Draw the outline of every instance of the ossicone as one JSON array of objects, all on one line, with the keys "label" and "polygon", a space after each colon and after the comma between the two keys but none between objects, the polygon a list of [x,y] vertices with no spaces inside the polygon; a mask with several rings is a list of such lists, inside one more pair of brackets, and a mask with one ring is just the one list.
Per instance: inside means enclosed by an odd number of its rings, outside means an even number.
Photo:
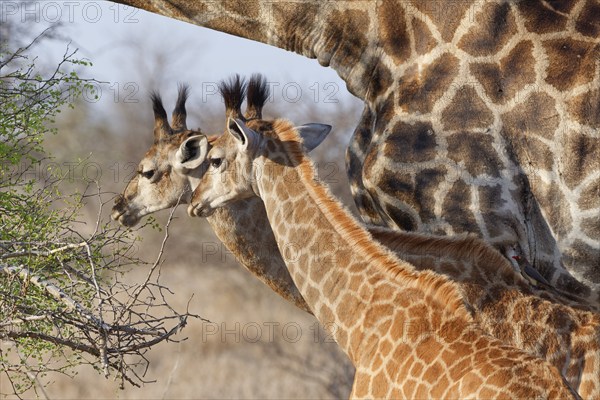
[{"label": "ossicone", "polygon": [[239,74],[235,74],[226,81],[224,80],[219,83],[219,90],[225,104],[226,112],[226,117],[237,118],[245,121],[245,119],[241,111],[241,107],[246,94],[247,86],[245,80]]}]

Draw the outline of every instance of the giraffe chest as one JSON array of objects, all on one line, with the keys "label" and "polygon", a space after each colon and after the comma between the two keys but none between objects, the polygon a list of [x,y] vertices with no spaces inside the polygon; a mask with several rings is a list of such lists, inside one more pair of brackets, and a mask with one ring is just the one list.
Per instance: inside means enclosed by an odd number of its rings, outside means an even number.
[{"label": "giraffe chest", "polygon": [[520,199],[522,179],[514,172],[519,170],[504,148],[505,144],[498,129],[487,125],[479,129],[448,131],[434,121],[405,118],[399,114],[391,122],[380,130],[375,131],[360,163],[356,163],[350,173],[360,180],[367,196],[373,201],[384,216],[386,225],[405,230],[416,230],[441,234],[456,234],[462,232],[473,232],[487,239],[512,234],[513,241],[517,234],[503,227],[498,221],[523,221],[523,209]]},{"label": "giraffe chest", "polygon": [[[437,13],[423,5],[407,4],[401,7],[408,13],[417,6],[424,15],[411,13],[406,27],[384,18],[380,23],[395,30],[397,38],[410,31],[407,41],[383,42],[383,55],[375,78],[387,77],[382,88],[368,102],[369,113],[364,114],[349,151],[349,166],[354,196],[361,214],[371,223],[403,229],[446,234],[473,232],[495,245],[518,244],[543,274],[583,295],[590,294],[559,272],[565,264],[570,272],[597,289],[600,277],[595,266],[600,255],[600,225],[594,216],[599,212],[600,148],[598,144],[599,65],[597,55],[600,47],[593,8],[572,2],[559,11],[546,3],[531,1],[517,4],[482,2],[468,10],[460,8]],[[438,19],[439,15],[450,16],[453,12],[470,14],[468,19]]]}]

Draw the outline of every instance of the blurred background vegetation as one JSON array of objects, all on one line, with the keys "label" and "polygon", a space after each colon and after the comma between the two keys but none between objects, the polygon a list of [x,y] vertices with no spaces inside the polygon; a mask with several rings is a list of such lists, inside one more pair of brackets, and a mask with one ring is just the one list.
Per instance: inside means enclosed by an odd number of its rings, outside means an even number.
[{"label": "blurred background vegetation", "polygon": [[[177,310],[187,310],[210,321],[190,320],[182,335],[188,340],[178,343],[161,343],[145,354],[150,364],[145,378],[157,381],[138,388],[127,385],[119,391],[119,382],[105,379],[89,366],[78,369],[75,378],[49,374],[39,385],[50,383],[39,395],[54,398],[320,398],[348,397],[354,371],[349,362],[325,334],[314,318],[286,303],[244,269],[215,237],[205,220],[188,218],[182,205],[173,215],[161,270],[161,283],[170,289],[169,304]],[[123,189],[152,141],[153,116],[147,93],[154,89],[161,90],[168,114],[173,108],[181,70],[193,64],[198,80],[190,82],[192,91],[188,106],[188,126],[209,133],[221,133],[224,123],[224,109],[217,96],[205,98],[207,86],[202,76],[202,63],[210,62],[175,42],[172,46],[158,45],[138,32],[122,49],[123,67],[136,69],[136,79],[128,82],[109,81],[95,86],[104,97],[98,100],[91,91],[74,101],[74,107],[60,113],[53,124],[58,134],[45,137],[44,150],[54,156],[49,167],[73,174],[61,184],[63,193],[82,191],[90,182],[99,181],[103,201],[108,201]],[[361,103],[346,96],[336,96],[336,104],[323,105],[324,95],[316,101],[307,88],[310,84],[299,83],[306,94],[298,100],[290,101],[278,91],[264,109],[266,118],[285,117],[297,123],[320,122],[331,124],[334,128],[327,140],[312,153],[322,177],[350,209],[354,210],[346,178],[344,159],[346,146],[360,115]],[[147,226],[136,233],[144,238],[135,249],[138,255],[155,255],[160,247],[165,232]],[[43,29],[30,24],[3,24],[3,37],[25,42]],[[79,230],[91,232],[98,217],[98,201],[83,199]],[[128,271],[122,278],[131,283],[144,281],[150,266],[139,266]],[[52,31],[53,40],[63,46],[73,37],[65,37],[63,28],[58,24]],[[169,217],[168,210],[154,215],[160,227],[164,225]],[[110,225],[108,205],[99,217]],[[0,383],[0,392],[4,395],[10,391],[4,379]],[[279,88],[295,80],[291,77],[274,83]],[[94,67],[84,69],[87,76],[95,76]],[[34,396],[35,392],[26,392],[24,396]],[[317,82],[322,88],[329,82]],[[93,54],[87,57],[94,63]]]}]

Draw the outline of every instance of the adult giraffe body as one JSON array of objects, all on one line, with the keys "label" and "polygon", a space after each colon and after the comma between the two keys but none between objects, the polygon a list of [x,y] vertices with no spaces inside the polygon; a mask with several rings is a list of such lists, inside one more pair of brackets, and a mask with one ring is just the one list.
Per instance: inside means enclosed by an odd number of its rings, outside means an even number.
[{"label": "adult giraffe body", "polygon": [[[365,108],[347,153],[347,166],[356,203],[365,222],[393,228],[439,234],[474,233],[506,254],[508,248],[516,248],[553,286],[585,296],[597,305],[600,282],[600,126],[600,2],[592,0],[567,2],[437,1],[284,1],[118,0],[123,3],[175,18],[294,51],[335,69],[346,82],[349,91],[365,101]],[[566,270],[587,285],[581,285]]]}]

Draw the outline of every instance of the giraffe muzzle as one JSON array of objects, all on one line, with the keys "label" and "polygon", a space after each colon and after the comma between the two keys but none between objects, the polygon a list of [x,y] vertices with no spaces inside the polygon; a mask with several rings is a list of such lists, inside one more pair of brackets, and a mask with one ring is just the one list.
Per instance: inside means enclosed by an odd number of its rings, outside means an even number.
[{"label": "giraffe muzzle", "polygon": [[115,199],[115,204],[113,207],[111,214],[111,219],[126,227],[132,227],[136,225],[139,221],[141,217],[136,211],[131,209],[126,199],[121,195]]},{"label": "giraffe muzzle", "polygon": [[207,217],[211,216],[214,212],[214,209],[211,208],[201,207],[199,203],[195,204],[190,203],[190,204],[187,209],[188,213],[189,216],[194,217]]}]

